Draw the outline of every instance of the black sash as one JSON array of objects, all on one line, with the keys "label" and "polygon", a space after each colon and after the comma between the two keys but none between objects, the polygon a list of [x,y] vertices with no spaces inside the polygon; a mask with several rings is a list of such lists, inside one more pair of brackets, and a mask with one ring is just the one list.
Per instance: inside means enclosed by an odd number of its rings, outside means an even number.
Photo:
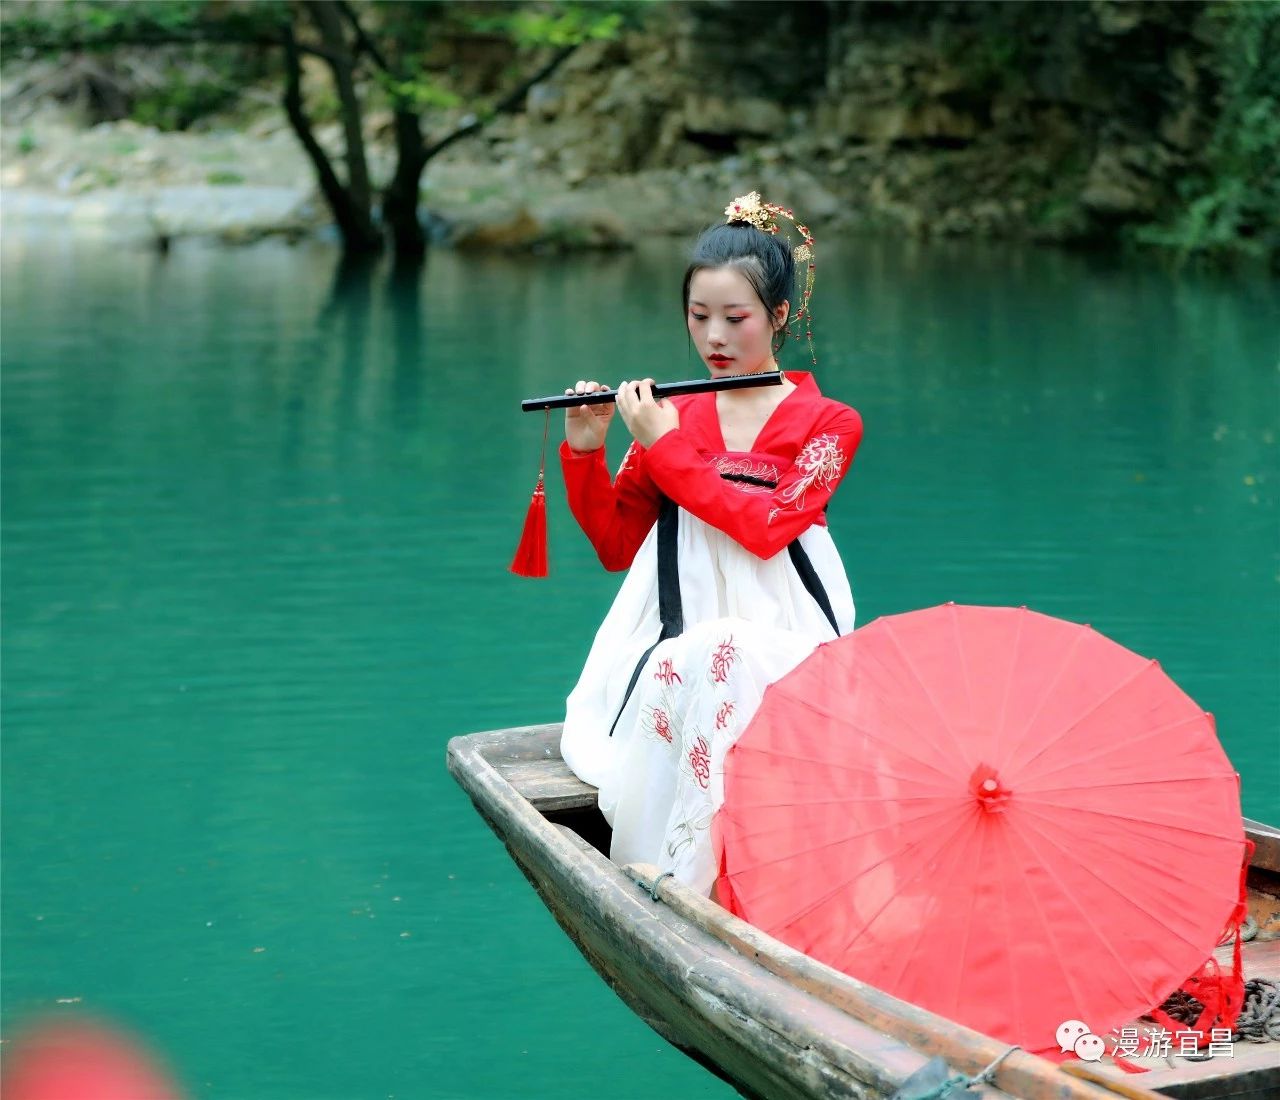
[{"label": "black sash", "polygon": [[[657,526],[657,565],[659,608],[661,631],[654,643],[645,650],[632,673],[621,704],[609,731],[611,737],[650,656],[660,643],[683,633],[684,627],[678,565],[678,533],[679,509],[670,499],[662,497]],[[797,538],[788,545],[789,556],[805,588],[817,603],[836,635],[840,633],[831,604],[820,579],[809,557]],[[776,488],[776,482],[746,474],[721,473],[722,479],[748,483],[771,489]]]}]

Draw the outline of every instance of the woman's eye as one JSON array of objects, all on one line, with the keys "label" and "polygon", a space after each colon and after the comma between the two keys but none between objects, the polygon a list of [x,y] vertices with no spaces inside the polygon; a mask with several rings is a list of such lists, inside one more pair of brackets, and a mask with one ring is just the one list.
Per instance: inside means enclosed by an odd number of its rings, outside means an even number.
[{"label": "woman's eye", "polygon": [[746,319],[743,317],[730,317],[726,319],[733,323],[737,323]]},{"label": "woman's eye", "polygon": [[692,319],[697,321],[701,321],[706,319],[706,315],[701,315],[694,313],[690,315]]}]

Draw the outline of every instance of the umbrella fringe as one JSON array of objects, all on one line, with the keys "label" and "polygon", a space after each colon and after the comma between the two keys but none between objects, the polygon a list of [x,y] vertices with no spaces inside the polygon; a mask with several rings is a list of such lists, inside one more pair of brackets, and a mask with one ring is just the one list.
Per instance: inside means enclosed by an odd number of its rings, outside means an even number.
[{"label": "umbrella fringe", "polygon": [[1246,876],[1256,845],[1252,840],[1246,840],[1240,880],[1239,898],[1229,918],[1220,943],[1233,942],[1231,971],[1225,975],[1215,956],[1211,954],[1196,972],[1149,1014],[1156,1023],[1184,1035],[1195,1035],[1196,1048],[1209,1043],[1213,1030],[1234,1029],[1244,1004],[1245,984],[1242,968],[1242,928],[1248,916]]}]

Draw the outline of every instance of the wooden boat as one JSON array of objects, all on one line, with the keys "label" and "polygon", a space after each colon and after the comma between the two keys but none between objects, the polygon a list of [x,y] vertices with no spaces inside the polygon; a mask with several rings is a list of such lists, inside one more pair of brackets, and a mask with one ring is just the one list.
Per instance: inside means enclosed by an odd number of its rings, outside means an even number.
[{"label": "wooden boat", "polygon": [[[1107,1061],[1052,1063],[886,994],[795,951],[704,898],[646,865],[617,866],[608,859],[609,828],[596,806],[596,790],[575,778],[559,755],[560,726],[554,723],[457,736],[448,743],[448,767],[582,954],[626,1003],[660,1035],[750,1098],[890,1098],[912,1075],[938,1071],[941,1057],[950,1073],[973,1077],[1000,1060],[985,1082],[950,1094],[1035,1100],[1113,1100],[1117,1095],[1158,1100],[1157,1095],[1240,1100],[1276,1100],[1280,1095],[1280,1043],[1234,1043],[1231,1054],[1197,1062],[1175,1056],[1152,1063],[1160,1068],[1131,1076]],[[1280,830],[1249,821],[1248,830],[1257,847],[1249,877],[1251,912],[1259,926],[1258,937],[1243,946],[1245,976],[1280,978]]]}]

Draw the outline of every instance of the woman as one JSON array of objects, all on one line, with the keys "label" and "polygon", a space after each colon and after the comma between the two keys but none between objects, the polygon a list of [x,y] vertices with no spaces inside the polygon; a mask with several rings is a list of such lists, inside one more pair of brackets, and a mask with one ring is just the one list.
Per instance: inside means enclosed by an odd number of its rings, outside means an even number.
[{"label": "woman", "polygon": [[[855,410],[822,396],[811,374],[790,371],[781,385],[654,400],[651,379],[619,384],[616,403],[568,409],[561,455],[570,508],[608,570],[630,570],[596,637],[578,683],[568,698],[561,753],[576,775],[599,789],[600,809],[613,828],[611,859],[653,864],[703,893],[712,893],[718,865],[708,827],[723,798],[723,756],[751,719],[765,687],[803,659],[815,646],[853,629],[854,603],[840,559],[825,525],[825,509],[861,440],[861,419]],[[682,288],[688,330],[712,377],[773,371],[790,322],[807,315],[812,279],[812,236],[794,251],[778,236],[777,218],[791,213],[750,194],[726,207],[726,223],[707,230],[696,243]],[[605,467],[604,443],[615,409],[634,439],[613,481]],[[809,265],[797,319],[790,317],[797,259]],[[589,393],[601,385],[584,379],[566,393]]]}]

